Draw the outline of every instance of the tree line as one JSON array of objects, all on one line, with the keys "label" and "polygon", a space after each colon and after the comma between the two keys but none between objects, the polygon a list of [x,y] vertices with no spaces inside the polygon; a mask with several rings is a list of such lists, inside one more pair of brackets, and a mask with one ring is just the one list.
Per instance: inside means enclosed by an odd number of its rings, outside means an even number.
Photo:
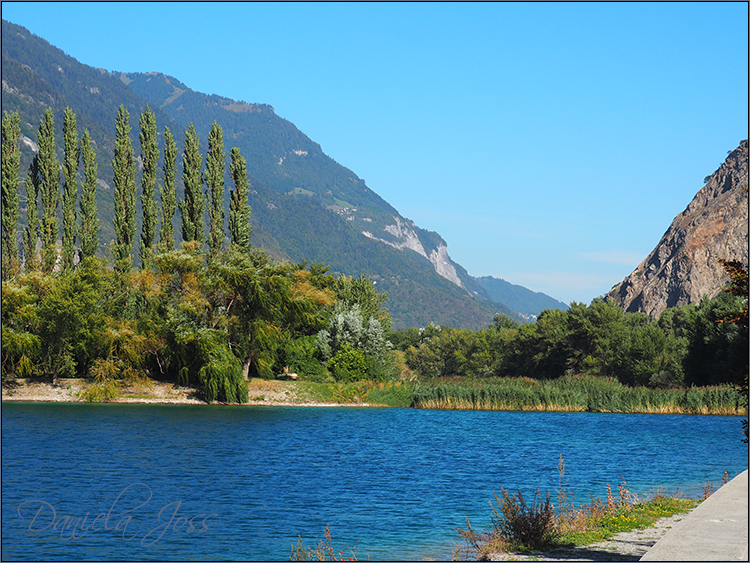
[{"label": "tree line", "polygon": [[[4,114],[2,124],[2,232],[3,248],[2,280],[10,279],[21,270],[51,273],[56,267],[68,272],[79,261],[96,255],[99,250],[99,224],[96,199],[97,179],[96,152],[87,129],[78,139],[75,114],[69,107],[64,110],[63,131],[63,161],[58,162],[55,144],[55,125],[52,110],[48,107],[39,125],[37,144],[38,148],[23,182],[28,220],[22,236],[22,247],[18,245],[20,140],[20,119],[17,112]],[[116,237],[113,252],[116,268],[124,272],[132,267],[136,233],[137,195],[136,174],[139,164],[142,169],[140,195],[141,211],[140,262],[143,269],[153,267],[153,254],[175,248],[173,220],[178,208],[181,215],[182,241],[206,243],[212,256],[221,251],[224,241],[224,182],[226,159],[222,129],[215,121],[209,133],[205,172],[196,132],[192,123],[185,133],[182,179],[185,187],[184,199],[178,203],[176,189],[177,149],[174,137],[167,126],[164,131],[164,151],[159,203],[156,199],[157,176],[160,157],[155,116],[148,105],[139,117],[140,159],[136,155],[132,144],[129,112],[121,104],[115,122],[116,134],[113,164],[114,178],[114,224]],[[251,231],[248,181],[246,161],[236,146],[230,150],[230,174],[235,188],[231,190],[228,223],[230,244],[249,252]],[[62,233],[57,219],[60,205],[62,209]],[[208,234],[204,230],[204,216],[208,210]],[[79,167],[83,175],[79,193]]]},{"label": "tree line", "polygon": [[[29,222],[23,234],[23,249],[15,245],[18,216],[19,121],[17,113],[3,116],[2,183],[3,190],[2,377],[42,378],[56,382],[61,376],[93,378],[99,399],[113,395],[122,381],[144,381],[154,378],[201,388],[207,401],[246,402],[247,377],[275,377],[286,367],[311,379],[359,380],[364,378],[384,380],[394,377],[392,352],[384,334],[390,329],[390,316],[382,304],[388,296],[378,293],[369,277],[334,276],[319,263],[275,263],[250,243],[251,228],[246,161],[237,148],[230,149],[232,182],[228,221],[230,244],[224,248],[224,151],[222,130],[215,122],[210,132],[204,161],[193,125],[186,132],[183,165],[184,200],[177,202],[175,186],[177,150],[169,128],[164,131],[164,154],[159,204],[155,201],[159,156],[154,115],[147,106],[140,119],[141,211],[140,268],[132,267],[136,230],[136,159],[131,140],[128,112],[121,106],[117,116],[113,166],[116,239],[112,264],[98,257],[95,154],[87,131],[78,143],[73,111],[65,110],[63,163],[55,160],[53,116],[49,110],[40,123],[38,147],[25,181]],[[172,220],[178,208],[181,214],[182,244],[176,248]],[[79,157],[84,162],[78,213],[75,209]],[[57,212],[61,200],[63,221],[60,251],[55,244],[58,235]]]},{"label": "tree line", "polygon": [[569,375],[590,375],[611,377],[630,387],[672,388],[726,384],[747,385],[747,277],[745,273],[744,287],[731,286],[735,293],[723,292],[713,299],[705,299],[699,304],[666,309],[655,321],[642,313],[625,313],[614,303],[596,299],[589,305],[573,302],[569,310],[546,309],[535,323],[519,326],[504,315],[497,315],[493,325],[484,330],[472,331],[432,325],[422,329],[412,328],[397,332],[393,338],[396,348],[404,351],[407,366],[423,379],[454,377],[480,378],[501,377],[525,377],[539,380],[560,378]]}]

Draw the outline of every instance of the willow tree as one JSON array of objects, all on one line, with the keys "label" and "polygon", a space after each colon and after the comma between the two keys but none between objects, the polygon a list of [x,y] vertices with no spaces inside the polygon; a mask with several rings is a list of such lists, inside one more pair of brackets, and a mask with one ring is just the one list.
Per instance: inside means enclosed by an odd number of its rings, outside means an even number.
[{"label": "willow tree", "polygon": [[222,128],[214,121],[208,137],[208,151],[206,157],[206,171],[204,175],[210,204],[209,209],[209,230],[208,241],[210,256],[214,259],[220,252],[224,237],[223,227],[224,219],[224,211],[223,207],[224,191],[225,155]]},{"label": "willow tree", "polygon": [[249,252],[251,248],[250,241],[252,230],[250,220],[251,208],[248,203],[249,189],[249,184],[246,167],[246,160],[240,153],[240,148],[234,147],[230,151],[231,159],[230,172],[235,188],[230,193],[229,224],[231,243],[244,252]]},{"label": "willow tree", "polygon": [[202,244],[204,237],[203,221],[205,202],[202,190],[202,158],[199,147],[199,141],[192,122],[186,132],[185,144],[183,156],[183,171],[184,199],[179,205],[182,218],[182,236],[184,242],[198,241]]},{"label": "willow tree", "polygon": [[20,130],[20,119],[17,111],[11,114],[5,113],[2,120],[2,279],[5,280],[12,276],[18,271],[19,261],[19,252],[17,238],[19,207],[18,185],[19,181],[18,176],[20,165],[20,150],[19,146]]},{"label": "willow tree", "polygon": [[156,119],[154,114],[147,105],[140,118],[140,132],[139,137],[141,148],[143,170],[142,177],[142,195],[141,199],[143,216],[140,253],[144,270],[150,268],[156,240],[156,227],[158,219],[158,211],[155,199],[156,174],[158,165],[159,155],[157,136]]},{"label": "willow tree", "polygon": [[77,172],[79,161],[79,150],[76,126],[76,114],[67,106],[64,112],[63,132],[64,150],[63,172],[64,176],[64,188],[62,201],[63,223],[62,250],[62,266],[64,270],[69,270],[74,266],[75,248],[76,220],[75,206],[77,195]]},{"label": "willow tree", "polygon": [[114,174],[114,208],[115,212],[114,223],[116,237],[115,258],[118,270],[123,271],[130,269],[132,262],[132,253],[136,228],[136,192],[135,175],[136,165],[130,136],[129,113],[122,104],[118,111],[116,122],[115,157],[112,162]]},{"label": "willow tree", "polygon": [[84,181],[81,186],[82,190],[80,202],[80,210],[81,224],[78,230],[80,243],[79,260],[95,256],[98,248],[99,219],[97,217],[96,193],[97,175],[96,153],[92,145],[88,130],[85,131],[81,141],[81,154],[84,171]]},{"label": "willow tree", "polygon": [[164,165],[163,163],[164,182],[163,186],[160,190],[161,207],[162,213],[161,212],[160,248],[161,252],[166,252],[171,251],[174,247],[174,231],[172,222],[175,214],[177,205],[175,181],[176,175],[176,166],[177,150],[174,138],[169,128],[165,126],[164,143]]},{"label": "willow tree", "polygon": [[42,244],[41,248],[42,270],[51,273],[57,260],[56,242],[58,233],[57,214],[60,201],[60,165],[56,157],[54,131],[54,117],[51,109],[47,108],[39,128],[38,147],[39,151],[35,158],[38,162],[39,184],[43,213],[41,233]]}]

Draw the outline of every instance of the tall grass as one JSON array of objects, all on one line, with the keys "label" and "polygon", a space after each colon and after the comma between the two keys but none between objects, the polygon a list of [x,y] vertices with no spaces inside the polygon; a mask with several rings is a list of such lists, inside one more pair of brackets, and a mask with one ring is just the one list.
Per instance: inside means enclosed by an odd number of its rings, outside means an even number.
[{"label": "tall grass", "polygon": [[743,405],[739,392],[730,385],[711,387],[680,389],[652,389],[644,387],[628,387],[618,382],[615,378],[574,375],[552,380],[535,380],[527,378],[494,378],[479,380],[442,379],[419,382],[413,392],[413,406],[419,408],[495,410],[648,413],[673,414],[711,414],[728,415],[747,414],[747,408]]}]

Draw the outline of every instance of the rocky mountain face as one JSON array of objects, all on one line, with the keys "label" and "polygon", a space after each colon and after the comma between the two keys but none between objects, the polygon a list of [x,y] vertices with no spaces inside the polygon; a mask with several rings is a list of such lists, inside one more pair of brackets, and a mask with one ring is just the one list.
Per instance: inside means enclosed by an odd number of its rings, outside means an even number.
[{"label": "rocky mountain face", "polygon": [[715,297],[727,283],[727,277],[719,259],[737,260],[748,266],[748,140],[743,140],[737,149],[732,151],[717,171],[707,178],[707,182],[683,212],[676,217],[656,247],[632,274],[610,291],[606,298],[614,301],[628,312],[643,312],[656,319],[666,308],[701,302],[702,297]]}]

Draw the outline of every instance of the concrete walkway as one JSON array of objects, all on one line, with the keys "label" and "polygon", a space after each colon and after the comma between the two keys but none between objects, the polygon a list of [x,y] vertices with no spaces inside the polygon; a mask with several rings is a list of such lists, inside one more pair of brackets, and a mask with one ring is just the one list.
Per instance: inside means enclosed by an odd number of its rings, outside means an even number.
[{"label": "concrete walkway", "polygon": [[745,471],[720,488],[670,529],[640,560],[645,561],[748,561],[748,470]]}]

